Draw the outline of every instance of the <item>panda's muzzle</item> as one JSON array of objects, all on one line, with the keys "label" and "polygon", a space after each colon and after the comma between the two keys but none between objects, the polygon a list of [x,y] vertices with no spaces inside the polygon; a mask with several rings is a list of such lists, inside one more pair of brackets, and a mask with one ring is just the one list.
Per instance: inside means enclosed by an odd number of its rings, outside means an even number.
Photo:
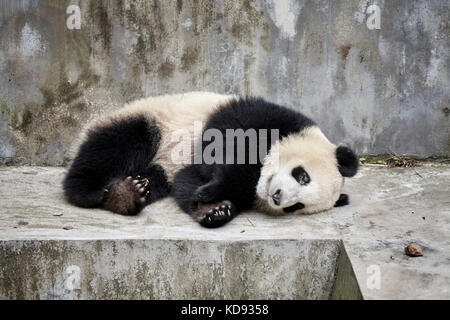
[{"label": "panda's muzzle", "polygon": [[281,189],[279,189],[272,195],[272,199],[275,205],[279,206],[281,202]]}]

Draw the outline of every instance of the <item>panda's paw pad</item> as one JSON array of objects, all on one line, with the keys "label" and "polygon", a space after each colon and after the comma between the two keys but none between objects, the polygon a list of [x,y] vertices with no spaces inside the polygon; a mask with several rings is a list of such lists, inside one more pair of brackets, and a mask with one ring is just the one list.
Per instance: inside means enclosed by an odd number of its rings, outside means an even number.
[{"label": "panda's paw pad", "polygon": [[147,197],[149,193],[147,189],[148,185],[149,185],[149,181],[147,178],[143,178],[139,176],[134,177],[128,176],[125,180],[125,181],[133,194],[135,195],[135,200],[136,202],[145,203]]},{"label": "panda's paw pad", "polygon": [[129,176],[124,179],[115,181],[108,189],[104,189],[104,192],[102,206],[104,209],[124,215],[133,215],[139,212],[142,208],[147,199],[149,192],[147,189],[149,182],[146,178],[136,177],[135,178]]},{"label": "panda's paw pad", "polygon": [[199,205],[199,209],[198,215],[200,224],[206,227],[212,228],[221,226],[232,219],[234,215],[234,209],[232,204],[228,201],[221,201],[223,202],[213,204],[205,205]]}]

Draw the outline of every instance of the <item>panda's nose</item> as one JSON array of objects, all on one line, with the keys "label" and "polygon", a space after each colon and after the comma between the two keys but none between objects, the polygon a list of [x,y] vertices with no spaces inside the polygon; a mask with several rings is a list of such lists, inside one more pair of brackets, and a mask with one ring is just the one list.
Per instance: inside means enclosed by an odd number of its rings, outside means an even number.
[{"label": "panda's nose", "polygon": [[276,205],[280,205],[281,193],[281,189],[278,189],[272,196],[272,198],[274,202]]}]

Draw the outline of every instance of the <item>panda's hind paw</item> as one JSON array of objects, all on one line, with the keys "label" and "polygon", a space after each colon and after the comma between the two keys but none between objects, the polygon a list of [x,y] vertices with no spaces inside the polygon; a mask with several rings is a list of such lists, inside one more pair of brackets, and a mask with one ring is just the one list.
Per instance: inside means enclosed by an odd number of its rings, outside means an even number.
[{"label": "panda's hind paw", "polygon": [[135,176],[137,177],[133,179],[133,177],[129,176],[124,180],[129,183],[130,183],[131,181],[135,191],[139,196],[139,202],[144,203],[145,203],[146,199],[149,193],[148,189],[147,191],[146,189],[149,184],[149,180],[146,178],[142,178],[139,176]]},{"label": "panda's hind paw", "polygon": [[102,205],[103,208],[110,211],[124,215],[132,215],[136,214],[141,210],[147,199],[149,192],[147,188],[149,184],[149,180],[138,176],[134,178],[129,176],[122,180],[118,180],[111,185],[109,189],[105,189],[104,198]]}]

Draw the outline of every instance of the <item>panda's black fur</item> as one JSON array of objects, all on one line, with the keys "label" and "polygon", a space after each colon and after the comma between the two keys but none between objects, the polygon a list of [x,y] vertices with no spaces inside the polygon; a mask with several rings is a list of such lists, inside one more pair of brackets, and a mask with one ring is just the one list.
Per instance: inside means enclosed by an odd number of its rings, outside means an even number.
[{"label": "panda's black fur", "polygon": [[[179,206],[205,227],[218,227],[230,220],[237,214],[252,207],[256,196],[256,186],[261,173],[262,159],[258,159],[257,164],[194,164],[186,166],[176,173],[172,185],[168,181],[166,174],[161,166],[152,162],[160,144],[161,134],[159,124],[140,114],[123,119],[116,120],[97,130],[90,131],[73,162],[63,182],[63,187],[68,200],[75,205],[82,207],[99,207],[125,215],[137,214],[144,206],[169,195],[173,195]],[[270,151],[270,129],[278,129],[280,139],[315,125],[312,120],[298,112],[266,101],[260,98],[238,98],[222,106],[209,117],[204,130],[214,128],[219,130],[225,135],[225,129],[268,129],[267,150]],[[336,155],[343,176],[350,176],[357,172],[357,157],[347,148],[341,146]],[[345,196],[335,205],[343,205],[349,202]],[[250,148],[246,141],[246,151]],[[203,142],[204,149],[208,142]]]}]

